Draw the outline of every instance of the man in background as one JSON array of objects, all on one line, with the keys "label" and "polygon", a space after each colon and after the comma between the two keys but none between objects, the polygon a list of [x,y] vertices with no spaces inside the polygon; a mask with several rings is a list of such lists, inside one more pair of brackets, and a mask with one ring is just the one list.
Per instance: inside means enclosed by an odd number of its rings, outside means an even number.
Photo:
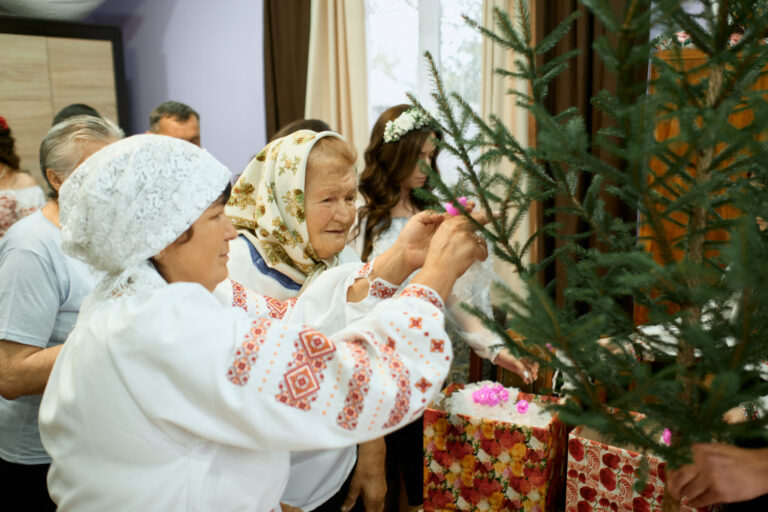
[{"label": "man in background", "polygon": [[196,111],[187,105],[176,101],[167,101],[154,108],[150,114],[150,128],[147,133],[159,134],[181,139],[201,147],[200,136],[200,116]]},{"label": "man in background", "polygon": [[80,115],[88,115],[96,117],[102,117],[97,110],[90,106],[85,104],[78,103],[68,105],[61,109],[54,117],[52,122],[52,126],[73,117]]}]

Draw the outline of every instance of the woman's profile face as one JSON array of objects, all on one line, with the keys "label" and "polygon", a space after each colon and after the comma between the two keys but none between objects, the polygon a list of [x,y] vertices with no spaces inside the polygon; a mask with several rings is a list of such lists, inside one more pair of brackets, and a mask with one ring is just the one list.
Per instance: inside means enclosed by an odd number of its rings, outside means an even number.
[{"label": "woman's profile face", "polygon": [[229,241],[236,237],[236,232],[231,222],[224,212],[224,205],[217,202],[210,206],[191,227],[192,231],[191,237],[186,233],[156,256],[155,260],[167,282],[196,282],[211,291],[228,276],[227,267],[229,247]]},{"label": "woman's profile face", "polygon": [[346,243],[349,231],[355,219],[356,178],[354,168],[337,158],[322,158],[307,169],[305,188],[305,210],[307,228],[311,245],[320,259],[327,259],[342,251]]},{"label": "woman's profile face", "polygon": [[420,151],[419,158],[412,172],[401,184],[401,188],[410,191],[411,189],[420,188],[424,186],[428,179],[427,175],[421,171],[421,162],[422,162],[431,167],[436,148],[432,141],[434,134],[432,134],[424,142]]}]

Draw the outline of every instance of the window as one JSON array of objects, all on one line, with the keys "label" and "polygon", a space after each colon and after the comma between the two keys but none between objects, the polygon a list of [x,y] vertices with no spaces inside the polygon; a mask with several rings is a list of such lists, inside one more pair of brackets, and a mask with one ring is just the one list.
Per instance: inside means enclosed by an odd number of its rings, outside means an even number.
[{"label": "window", "polygon": [[[462,13],[475,20],[482,20],[482,0],[366,0],[368,71],[369,122],[371,127],[386,108],[401,103],[408,103],[406,92],[414,94],[427,108],[435,108],[431,96],[433,86],[423,54],[429,50],[435,59],[447,89],[458,93],[476,109],[480,110],[481,94],[482,36],[463,22]],[[457,174],[455,169],[458,164],[453,157],[442,152],[438,162],[444,179],[448,182],[455,181]]]}]

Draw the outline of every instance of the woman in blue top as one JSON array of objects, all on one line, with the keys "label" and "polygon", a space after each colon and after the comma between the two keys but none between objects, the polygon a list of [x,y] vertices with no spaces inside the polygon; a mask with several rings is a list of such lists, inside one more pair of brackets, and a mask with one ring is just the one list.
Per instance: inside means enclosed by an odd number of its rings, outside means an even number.
[{"label": "woman in blue top", "polygon": [[122,131],[111,121],[90,116],[78,116],[50,128],[41,145],[40,154],[41,167],[56,193],[42,208],[14,224],[0,241],[0,387],[0,478],[6,503],[24,503],[27,510],[55,510],[46,490],[46,474],[50,460],[40,441],[37,420],[41,396],[61,346],[74,326],[81,303],[96,282],[96,277],[87,265],[62,253],[57,193],[62,184],[80,163],[97,150],[122,136]]}]

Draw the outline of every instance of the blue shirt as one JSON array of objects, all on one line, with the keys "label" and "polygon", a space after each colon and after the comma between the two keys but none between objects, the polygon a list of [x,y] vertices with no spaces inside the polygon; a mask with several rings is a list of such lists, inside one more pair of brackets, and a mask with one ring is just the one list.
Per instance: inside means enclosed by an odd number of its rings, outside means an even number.
[{"label": "blue shirt", "polygon": [[[100,277],[84,263],[64,254],[61,249],[61,232],[39,210],[15,223],[0,241],[0,339],[45,348],[63,343],[75,325],[81,303]],[[37,424],[37,419],[41,395],[30,395],[10,401],[0,397],[0,458],[13,463],[30,464],[41,464],[51,462],[41,445]]]}]

